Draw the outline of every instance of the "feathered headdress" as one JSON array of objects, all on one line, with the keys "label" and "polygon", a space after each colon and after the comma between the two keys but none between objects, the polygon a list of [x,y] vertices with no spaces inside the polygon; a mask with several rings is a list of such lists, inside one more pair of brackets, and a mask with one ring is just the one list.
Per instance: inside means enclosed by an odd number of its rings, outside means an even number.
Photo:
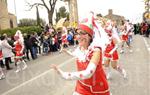
[{"label": "feathered headdress", "polygon": [[82,23],[79,24],[79,28],[85,31],[93,37],[93,40],[91,44],[90,43],[90,48],[97,47],[101,47],[103,51],[104,49],[105,51],[106,44],[107,44],[109,40],[108,41],[108,37],[106,33],[99,22],[96,18],[94,14],[94,12],[90,12],[90,15],[87,17],[89,18],[87,18],[80,22]]},{"label": "feathered headdress", "polygon": [[14,36],[14,38],[18,38],[19,40],[23,41],[23,36],[20,30],[17,30]]}]

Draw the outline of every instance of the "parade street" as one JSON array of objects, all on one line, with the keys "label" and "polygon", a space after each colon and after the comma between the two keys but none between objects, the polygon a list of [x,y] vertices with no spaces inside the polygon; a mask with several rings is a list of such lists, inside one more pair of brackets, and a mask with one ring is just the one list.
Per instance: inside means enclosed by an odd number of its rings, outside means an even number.
[{"label": "parade street", "polygon": [[[32,60],[28,62],[27,61],[28,68],[25,70],[17,73],[15,72],[16,68],[15,69],[14,63],[12,64],[13,70],[7,71],[6,78],[7,79],[0,80],[0,86],[1,84],[0,91],[0,95],[72,95],[73,92],[75,88],[75,81],[67,81],[61,78],[54,70],[50,68],[50,65],[53,64],[57,65],[65,71],[75,71],[76,66],[75,62],[75,58],[72,57],[63,52],[61,53],[57,52],[44,56],[40,55],[36,60]],[[131,53],[128,51],[126,45],[125,48],[126,48],[125,53],[119,55],[120,57],[119,64],[123,67],[124,67],[127,73],[127,79],[124,79],[117,71],[113,70],[111,70],[112,74],[111,75],[111,79],[109,80],[109,84],[112,95],[150,95],[150,43],[150,38],[147,38],[140,35],[134,35],[133,37],[132,46],[133,52]]]}]

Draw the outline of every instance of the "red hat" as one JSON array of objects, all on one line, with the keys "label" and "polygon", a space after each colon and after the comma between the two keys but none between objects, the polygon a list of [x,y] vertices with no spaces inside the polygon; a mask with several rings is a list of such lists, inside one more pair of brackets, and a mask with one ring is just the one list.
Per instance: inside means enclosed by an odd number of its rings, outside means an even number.
[{"label": "red hat", "polygon": [[93,36],[93,26],[92,19],[84,18],[86,19],[83,19],[79,25],[79,29],[80,29],[86,32],[91,36]]}]

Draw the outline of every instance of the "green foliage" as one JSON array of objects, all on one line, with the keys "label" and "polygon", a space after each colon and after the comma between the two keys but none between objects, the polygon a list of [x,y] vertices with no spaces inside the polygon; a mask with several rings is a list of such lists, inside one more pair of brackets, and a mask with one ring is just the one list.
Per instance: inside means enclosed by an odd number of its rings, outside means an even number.
[{"label": "green foliage", "polygon": [[39,33],[42,32],[41,28],[37,26],[27,26],[29,27],[25,26],[27,27],[19,27],[11,29],[0,30],[0,35],[4,34],[5,33],[9,36],[11,36],[15,34],[17,30],[21,30],[23,34],[24,33],[31,34],[34,32],[35,32]]},{"label": "green foliage", "polygon": [[59,8],[60,17],[65,18],[66,16],[66,12],[67,14],[66,9],[63,5],[62,7]]},{"label": "green foliage", "polygon": [[[18,26],[20,27],[29,26],[36,26],[37,24],[37,20],[33,19],[29,19],[25,18],[26,19],[21,19],[19,22]],[[40,21],[38,21],[41,25],[45,25],[46,22],[42,19],[37,19]]]},{"label": "green foliage", "polygon": [[69,14],[68,12],[67,12],[65,7],[63,6],[61,7],[60,7],[58,12],[56,12],[56,22],[57,22],[62,18],[67,18],[68,20]]},{"label": "green foliage", "polygon": [[46,21],[40,18],[40,25],[42,26],[46,25]]},{"label": "green foliage", "polygon": [[19,22],[18,26],[20,27],[27,26],[35,26],[37,22],[36,20],[32,19],[28,19],[24,18],[26,19],[21,19]]}]

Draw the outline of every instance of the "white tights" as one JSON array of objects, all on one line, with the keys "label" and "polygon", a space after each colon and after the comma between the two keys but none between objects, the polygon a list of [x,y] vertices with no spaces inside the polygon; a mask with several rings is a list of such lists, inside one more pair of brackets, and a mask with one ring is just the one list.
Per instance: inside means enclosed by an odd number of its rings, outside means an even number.
[{"label": "white tights", "polygon": [[79,92],[74,92],[73,95],[83,95],[78,93]]}]

